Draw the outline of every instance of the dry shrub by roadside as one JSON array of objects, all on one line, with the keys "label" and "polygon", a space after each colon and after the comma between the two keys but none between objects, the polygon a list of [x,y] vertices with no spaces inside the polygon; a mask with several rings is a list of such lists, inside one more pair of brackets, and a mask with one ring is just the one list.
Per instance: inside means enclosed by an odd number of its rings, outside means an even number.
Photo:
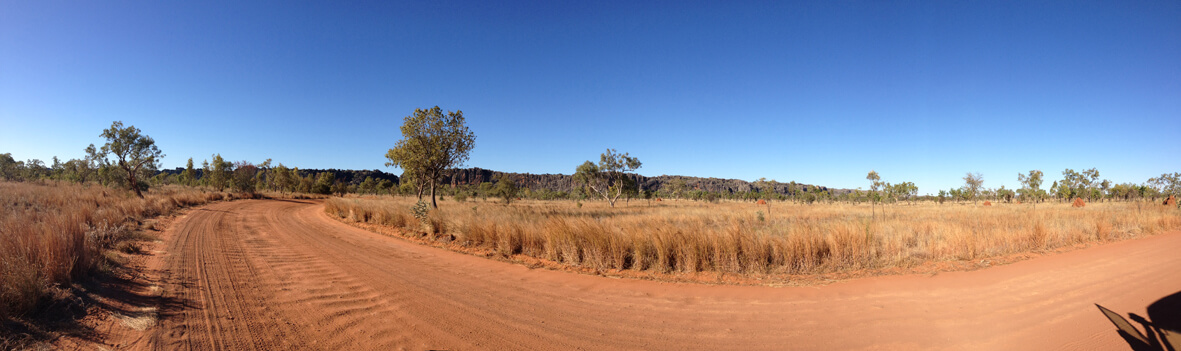
[{"label": "dry shrub by roadside", "polygon": [[988,210],[968,204],[925,204],[889,206],[872,221],[869,206],[843,204],[807,205],[786,203],[776,204],[776,211],[761,221],[757,217],[761,207],[753,203],[676,201],[611,208],[602,203],[587,203],[582,208],[569,201],[521,201],[508,206],[495,202],[442,203],[428,218],[429,226],[411,215],[414,198],[389,197],[331,198],[325,204],[325,212],[347,221],[363,222],[407,229],[407,235],[426,236],[468,247],[487,249],[502,256],[524,255],[581,267],[662,272],[694,272],[705,271],[752,274],[816,274],[862,269],[909,267],[932,261],[965,261],[1136,237],[1181,228],[1181,211],[1165,206],[1137,206],[1133,203],[1099,203],[1083,208],[1072,208],[1070,204],[1013,205],[993,204]]},{"label": "dry shrub by roadside", "polygon": [[136,230],[143,219],[170,213],[179,208],[198,205],[227,198],[225,194],[181,187],[165,187],[153,190],[140,199],[129,192],[100,186],[51,181],[42,183],[0,182],[0,322],[9,318],[17,318],[33,311],[48,295],[54,286],[68,286],[73,280],[82,278],[91,273],[103,262],[102,255],[105,250],[115,249],[117,244]]}]

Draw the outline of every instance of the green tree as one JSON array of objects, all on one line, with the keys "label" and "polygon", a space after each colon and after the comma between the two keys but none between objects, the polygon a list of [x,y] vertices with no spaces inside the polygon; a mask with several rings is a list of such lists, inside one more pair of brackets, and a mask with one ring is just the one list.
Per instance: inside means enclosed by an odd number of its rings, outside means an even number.
[{"label": "green tree", "polygon": [[318,194],[324,194],[326,195],[331,193],[333,189],[332,188],[335,183],[335,177],[333,173],[327,172],[320,172],[317,176],[314,182],[311,186],[310,192]]},{"label": "green tree", "polygon": [[773,198],[777,197],[778,194],[775,189],[778,183],[774,180],[768,180],[765,178],[760,178],[754,183],[759,190],[757,197],[765,199],[767,210],[767,214],[771,215],[771,202]]},{"label": "green tree", "polygon": [[680,199],[683,195],[687,189],[687,185],[685,180],[681,177],[676,177],[671,180],[668,184],[668,193],[675,199]]},{"label": "green tree", "polygon": [[620,154],[613,149],[609,149],[601,155],[599,164],[593,163],[589,160],[577,167],[573,179],[585,189],[609,202],[612,208],[615,203],[623,193],[626,186],[624,179],[630,173],[641,167],[641,163],[637,158],[631,157],[626,153]]},{"label": "green tree", "polygon": [[161,158],[165,156],[157,147],[151,137],[141,134],[141,131],[133,126],[124,127],[122,121],[114,121],[110,128],[104,130],[100,135],[108,141],[101,147],[101,155],[105,158],[113,155],[114,159],[111,163],[116,165],[126,173],[127,186],[134,191],[138,197],[143,198],[141,190],[141,184],[138,179],[141,171],[158,169]]},{"label": "green tree", "polygon": [[510,204],[512,200],[517,198],[518,188],[514,181],[506,174],[501,174],[498,178],[495,187],[494,192],[497,196],[502,198],[506,204]]},{"label": "green tree", "polygon": [[1015,193],[1012,189],[1006,189],[1003,185],[998,189],[996,191],[996,195],[1000,201],[1001,200],[1007,203],[1011,203]]},{"label": "green tree", "polygon": [[1054,182],[1054,186],[1052,188],[1054,195],[1061,200],[1069,202],[1068,201],[1076,196],[1075,195],[1073,188],[1066,178],[1061,181]]},{"label": "green tree", "polygon": [[1088,201],[1094,201],[1099,194],[1098,190],[1101,183],[1099,182],[1100,175],[1096,168],[1091,168],[1091,169],[1082,171],[1083,179],[1083,189],[1082,193],[1088,197]]},{"label": "green tree", "polygon": [[44,162],[39,159],[30,159],[24,162],[23,174],[22,176],[24,180],[32,181],[41,179],[47,175],[46,168]]},{"label": "green tree", "polygon": [[187,161],[185,170],[180,173],[179,178],[179,182],[184,185],[191,186],[196,175],[194,167],[193,159],[190,157]]},{"label": "green tree", "polygon": [[625,200],[625,206],[630,206],[630,199],[635,198],[639,196],[639,186],[637,182],[633,178],[629,177],[622,178],[623,182],[621,185],[623,189],[622,195]]},{"label": "green tree", "polygon": [[379,179],[377,184],[378,194],[390,194],[394,192],[394,182],[388,179]]},{"label": "green tree", "polygon": [[276,189],[281,192],[293,191],[294,186],[298,183],[298,176],[287,167],[281,163],[273,169],[274,184]]},{"label": "green tree", "polygon": [[973,200],[973,203],[976,204],[983,182],[982,175],[979,173],[968,172],[963,179],[966,182],[962,188],[965,196],[969,199]]},{"label": "green tree", "polygon": [[367,176],[361,183],[358,187],[358,192],[366,194],[373,194],[377,192],[376,188],[377,184],[375,180],[371,176]]},{"label": "green tree", "polygon": [[879,188],[880,188],[882,184],[880,180],[880,176],[875,170],[871,170],[867,175],[866,179],[871,182],[869,191],[869,195],[871,200],[871,217],[876,218],[875,208],[875,204],[880,198]]},{"label": "green tree", "polygon": [[466,125],[462,111],[448,112],[445,116],[439,106],[428,110],[416,109],[412,115],[405,117],[401,132],[404,138],[386,153],[386,157],[389,161],[385,165],[398,167],[413,175],[417,181],[429,185],[432,208],[438,208],[435,193],[437,184],[447,170],[461,165],[468,160],[470,151],[474,148],[475,136]]},{"label": "green tree", "polygon": [[1166,197],[1171,195],[1175,197],[1181,197],[1181,173],[1165,173],[1160,176],[1151,178],[1147,181],[1148,189],[1152,190],[1153,200],[1158,195]]},{"label": "green tree", "polygon": [[64,180],[65,169],[64,165],[57,156],[52,156],[52,163],[50,169],[50,178],[56,180]]},{"label": "green tree", "polygon": [[1039,170],[1030,170],[1027,175],[1018,173],[1018,179],[1022,186],[1022,187],[1019,191],[1022,200],[1030,201],[1036,209],[1036,203],[1040,201],[1040,196],[1042,192],[1040,188],[1043,181],[1043,172]]},{"label": "green tree", "polygon": [[331,192],[338,196],[342,196],[350,192],[354,192],[350,185],[342,180],[336,180],[331,187]]},{"label": "green tree", "polygon": [[298,176],[298,172],[295,172],[296,176],[299,180],[297,192],[308,193],[314,193],[316,180],[315,176],[309,172],[306,176],[300,177]]},{"label": "green tree", "polygon": [[273,160],[269,158],[263,162],[256,165],[257,169],[255,173],[255,191],[262,191],[272,189],[274,188],[274,175],[272,166]]},{"label": "green tree", "polygon": [[214,154],[212,162],[209,166],[208,181],[210,186],[217,189],[218,191],[222,191],[226,188],[230,186],[233,166],[233,163],[224,160],[224,158],[219,154]]},{"label": "green tree", "polygon": [[232,172],[232,183],[233,187],[237,192],[253,196],[256,190],[257,180],[256,176],[260,168],[249,162],[245,161],[241,161],[234,164],[234,169]]},{"label": "green tree", "polygon": [[917,195],[918,187],[912,182],[902,182],[894,185],[895,189],[895,196],[900,197],[905,197],[906,200],[910,201],[913,206],[913,201]]},{"label": "green tree", "polygon": [[12,157],[11,153],[0,154],[0,179],[9,180],[18,180],[20,176],[22,165]]},{"label": "green tree", "polygon": [[486,201],[487,197],[493,194],[494,184],[491,182],[483,182],[479,184],[478,189],[479,194],[482,200]]}]

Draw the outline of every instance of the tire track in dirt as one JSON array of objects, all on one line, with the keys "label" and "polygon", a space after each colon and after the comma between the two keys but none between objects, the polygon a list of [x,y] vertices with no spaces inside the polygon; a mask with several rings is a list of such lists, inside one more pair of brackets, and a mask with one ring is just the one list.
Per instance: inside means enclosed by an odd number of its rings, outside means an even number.
[{"label": "tire track in dirt", "polygon": [[171,226],[165,290],[166,305],[152,339],[155,348],[176,349],[698,349],[1034,349],[1127,348],[1111,326],[1092,304],[1098,302],[1117,311],[1144,314],[1145,307],[1155,300],[1181,290],[1181,280],[1175,273],[1181,266],[1181,232],[1116,243],[971,272],[869,278],[822,286],[784,288],[700,285],[616,279],[539,270],[423,246],[353,228],[328,218],[318,203],[306,201],[252,200],[215,204],[199,209]]}]

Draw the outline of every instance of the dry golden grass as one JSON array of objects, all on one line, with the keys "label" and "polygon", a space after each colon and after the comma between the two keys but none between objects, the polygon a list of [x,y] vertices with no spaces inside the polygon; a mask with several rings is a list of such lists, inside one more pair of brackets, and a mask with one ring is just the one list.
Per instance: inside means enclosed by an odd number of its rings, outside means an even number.
[{"label": "dry golden grass", "polygon": [[611,209],[604,203],[592,202],[580,207],[568,201],[519,201],[507,206],[494,201],[442,202],[438,211],[432,211],[425,224],[410,215],[415,199],[400,197],[331,198],[325,204],[325,212],[346,220],[403,228],[416,235],[427,234],[462,246],[489,249],[504,257],[520,254],[582,267],[663,272],[691,272],[708,271],[751,274],[817,274],[862,269],[909,267],[932,261],[964,261],[1137,237],[1181,228],[1181,210],[1148,203],[1095,203],[1083,208],[1071,208],[1069,204],[1039,204],[1036,209],[1028,205],[996,204],[988,207],[965,204],[903,204],[878,207],[876,219],[871,219],[870,206],[842,204],[808,205],[772,202],[769,215],[767,206],[744,202],[711,203],[686,201],[645,203]]},{"label": "dry golden grass", "polygon": [[0,321],[10,317],[17,317],[33,310],[55,284],[67,285],[73,280],[91,273],[102,260],[103,251],[115,248],[120,241],[139,229],[137,225],[143,219],[170,213],[177,209],[223,199],[226,195],[192,188],[166,187],[149,191],[142,200],[128,191],[112,189],[96,185],[86,186],[70,183],[69,182],[24,183],[0,182]]}]

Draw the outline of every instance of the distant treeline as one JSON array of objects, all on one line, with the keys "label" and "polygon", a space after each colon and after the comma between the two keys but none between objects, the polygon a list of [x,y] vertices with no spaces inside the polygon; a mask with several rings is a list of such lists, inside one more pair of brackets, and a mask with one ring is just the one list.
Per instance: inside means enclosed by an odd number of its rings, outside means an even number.
[{"label": "distant treeline", "polygon": [[[860,203],[869,201],[891,203],[922,201],[962,201],[987,200],[1008,202],[1053,199],[1064,201],[1079,197],[1092,201],[1111,200],[1159,199],[1178,192],[1181,174],[1165,174],[1141,184],[1115,184],[1098,178],[1098,172],[1092,169],[1082,172],[1066,170],[1064,179],[1044,189],[1023,193],[1022,189],[982,188],[973,194],[962,187],[941,191],[939,195],[917,196],[913,183],[901,182],[897,184],[883,183],[879,191],[840,189],[792,182],[782,183],[764,179],[754,182],[739,180],[665,175],[650,177],[627,173],[635,187],[626,191],[623,199],[684,199],[704,201],[731,200],[757,201],[832,202]],[[378,194],[415,195],[416,190],[411,182],[401,182],[401,176],[379,170],[303,169],[274,164],[270,159],[257,164],[245,161],[230,162],[217,155],[197,166],[190,158],[185,167],[163,170],[148,168],[141,170],[139,185],[141,189],[168,184],[175,184],[252,193],[262,191],[291,192],[315,194]],[[511,180],[520,190],[514,194],[519,198],[582,200],[590,198],[570,175],[502,172],[479,168],[453,169],[444,177],[439,195],[457,199],[497,197],[495,184],[503,179]],[[16,161],[10,153],[0,154],[0,179],[14,181],[60,180],[120,187],[124,185],[125,171],[101,158],[91,156],[63,162],[56,157],[48,164],[40,160]]]}]

